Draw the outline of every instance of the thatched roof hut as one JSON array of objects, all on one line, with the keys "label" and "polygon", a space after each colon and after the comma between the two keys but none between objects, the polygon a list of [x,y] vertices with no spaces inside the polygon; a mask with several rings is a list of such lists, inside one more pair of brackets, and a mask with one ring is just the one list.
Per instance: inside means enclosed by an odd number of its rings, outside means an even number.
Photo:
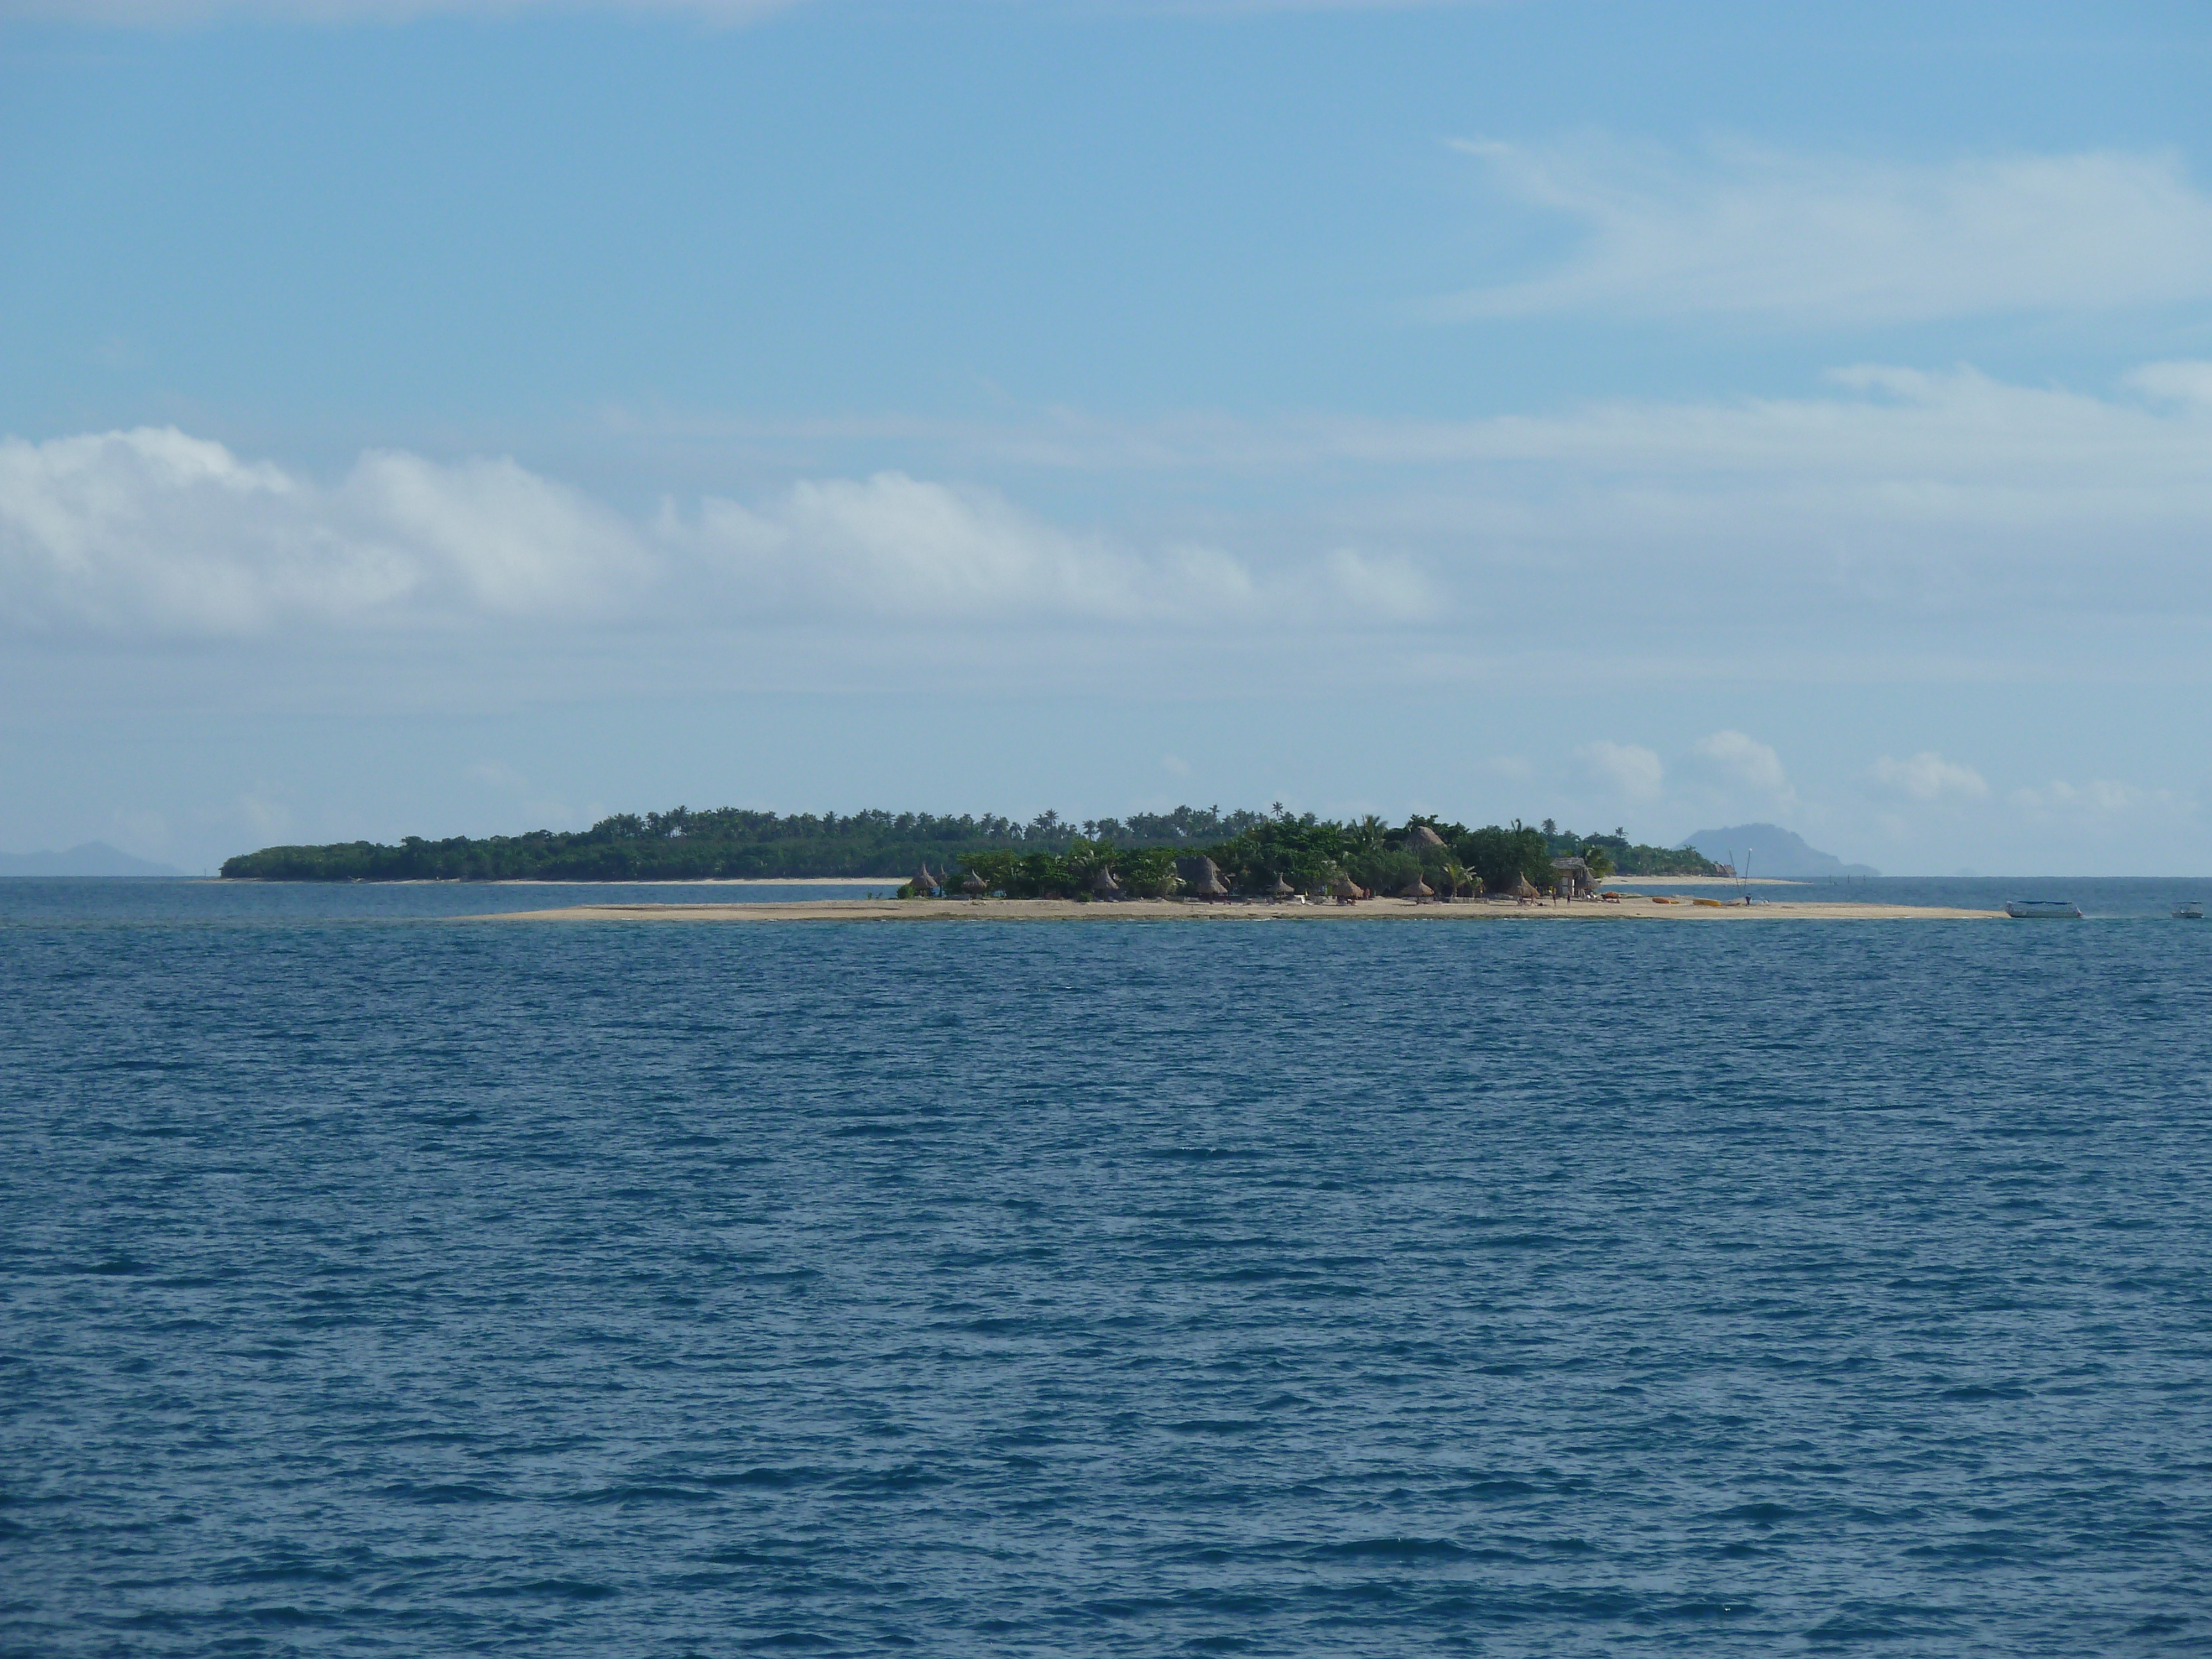
[{"label": "thatched roof hut", "polygon": [[1297,890],[1279,873],[1270,892],[1270,896],[1278,900],[1296,896]]},{"label": "thatched roof hut", "polygon": [[1413,880],[1402,890],[1398,896],[1409,901],[1418,902],[1435,896],[1433,891],[1417,873]]},{"label": "thatched roof hut", "polygon": [[1101,898],[1115,898],[1122,896],[1122,890],[1109,867],[1102,866],[1096,872],[1091,884],[1091,890],[1094,896]]},{"label": "thatched roof hut", "polygon": [[1189,896],[1203,899],[1220,899],[1229,897],[1229,890],[1221,880],[1218,867],[1209,857],[1196,855],[1176,860],[1177,873]]},{"label": "thatched roof hut", "polygon": [[1514,896],[1519,898],[1532,899],[1539,896],[1537,890],[1528,881],[1525,874],[1517,878],[1516,884],[1512,890]]},{"label": "thatched roof hut", "polygon": [[988,890],[987,885],[978,872],[971,870],[966,880],[962,884],[962,890],[972,896],[980,896]]},{"label": "thatched roof hut", "polygon": [[1330,895],[1340,903],[1348,904],[1355,902],[1363,896],[1363,890],[1344,872],[1340,871],[1332,876],[1328,889]]},{"label": "thatched roof hut", "polygon": [[919,866],[916,872],[910,879],[910,884],[917,896],[937,891],[942,887],[941,878],[930,872],[925,860]]},{"label": "thatched roof hut", "polygon": [[1409,850],[1418,851],[1431,848],[1443,848],[1446,844],[1431,826],[1424,824],[1414,824],[1406,836],[1406,844]]}]

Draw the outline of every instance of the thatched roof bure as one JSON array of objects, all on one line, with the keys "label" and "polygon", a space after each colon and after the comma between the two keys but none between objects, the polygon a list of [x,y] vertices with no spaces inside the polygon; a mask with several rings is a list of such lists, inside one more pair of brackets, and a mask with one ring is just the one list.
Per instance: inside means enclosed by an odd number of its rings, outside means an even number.
[{"label": "thatched roof bure", "polygon": [[1406,839],[1409,848],[1443,848],[1445,843],[1431,827],[1425,824],[1415,824],[1409,831]]},{"label": "thatched roof bure", "polygon": [[1176,859],[1177,873],[1189,896],[1200,898],[1219,898],[1228,896],[1228,888],[1221,882],[1218,867],[1211,858],[1199,855]]}]

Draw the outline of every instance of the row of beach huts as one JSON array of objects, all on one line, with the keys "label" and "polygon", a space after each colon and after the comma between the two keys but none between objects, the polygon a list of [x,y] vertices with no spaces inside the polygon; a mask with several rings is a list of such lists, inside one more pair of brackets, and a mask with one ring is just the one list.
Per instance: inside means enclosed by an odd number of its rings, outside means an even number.
[{"label": "row of beach huts", "polygon": [[[1201,854],[1176,858],[1177,897],[1191,902],[1231,902],[1237,898],[1213,859]],[[1271,887],[1254,896],[1268,902],[1309,902],[1326,899],[1345,906],[1374,899],[1376,895],[1340,870],[1333,872],[1322,891],[1309,896],[1279,874]],[[956,887],[950,872],[933,873],[924,860],[906,885],[910,896],[985,898],[992,892],[981,876],[971,871]],[[1489,896],[1480,877],[1469,876],[1459,883],[1440,875],[1441,889],[1431,885],[1425,873],[1419,872],[1392,896],[1413,902],[1450,902],[1456,899]],[[1595,884],[1583,858],[1553,858],[1553,892],[1568,898],[1595,896]],[[1132,898],[1109,867],[1100,866],[1089,880],[1087,897],[1108,902]],[[1493,896],[1534,903],[1541,895],[1523,874],[1512,888]],[[1426,825],[1417,825],[1407,838],[1408,851],[1445,845]]]}]

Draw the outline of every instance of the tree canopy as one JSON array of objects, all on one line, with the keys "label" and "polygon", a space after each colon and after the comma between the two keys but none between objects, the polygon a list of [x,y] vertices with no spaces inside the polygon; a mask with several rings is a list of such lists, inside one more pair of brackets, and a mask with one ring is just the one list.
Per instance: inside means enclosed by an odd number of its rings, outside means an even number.
[{"label": "tree canopy", "polygon": [[534,831],[518,836],[267,848],[224,862],[225,878],[302,881],[477,880],[619,881],[840,877],[903,880],[926,861],[935,873],[975,872],[990,890],[1020,896],[1086,893],[1102,868],[1127,892],[1172,892],[1177,855],[1211,856],[1232,889],[1269,891],[1279,878],[1300,891],[1320,891],[1339,874],[1373,891],[1398,891],[1417,874],[1433,886],[1440,877],[1470,892],[1478,878],[1488,891],[1510,890],[1522,878],[1540,890],[1552,884],[1553,857],[1575,854],[1625,874],[1711,874],[1717,869],[1690,849],[1633,846],[1620,835],[1579,836],[1553,825],[1473,828],[1422,817],[1395,828],[1373,817],[1339,823],[1281,810],[1267,812],[1179,806],[1170,812],[1075,821],[1048,811],[1024,823],[1000,817],[874,811],[789,815],[736,808],[613,815],[582,831]]}]

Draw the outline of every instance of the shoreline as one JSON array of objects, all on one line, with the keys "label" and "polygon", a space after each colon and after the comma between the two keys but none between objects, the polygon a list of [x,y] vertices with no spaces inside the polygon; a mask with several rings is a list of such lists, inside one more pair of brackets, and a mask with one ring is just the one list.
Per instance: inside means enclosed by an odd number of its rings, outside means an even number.
[{"label": "shoreline", "polygon": [[298,879],[258,877],[217,877],[162,878],[230,884],[287,887],[389,887],[426,885],[446,887],[499,887],[567,886],[585,887],[859,886],[887,885],[894,889],[907,884],[909,876],[814,878],[503,878],[478,880],[457,878],[406,878],[368,879]]},{"label": "shoreline", "polygon": [[1601,889],[1659,885],[1669,885],[1737,888],[1746,886],[1790,886],[1811,884],[1804,879],[1766,877],[1701,876],[1628,876],[1614,875],[1605,878],[1599,884]]},{"label": "shoreline", "polygon": [[1085,902],[1065,900],[906,900],[827,899],[744,904],[591,904],[457,917],[456,921],[492,922],[726,922],[882,921],[977,923],[996,921],[1355,922],[1359,921],[1588,921],[1591,922],[1948,920],[2002,920],[2004,912],[1923,906],[1784,901],[1729,906],[1638,899],[1525,905],[1476,899],[1445,903],[1381,898],[1351,906],[1285,903],[1210,903],[1169,899]]},{"label": "shoreline", "polygon": [[[328,886],[552,887],[798,887],[903,886],[910,878],[909,875],[763,878],[502,878],[478,880],[453,878],[404,878],[369,880],[298,880],[259,877],[185,876],[166,878],[121,878],[128,879],[172,879],[242,885],[321,887]],[[1651,886],[1730,888],[1813,885],[1804,878],[1685,876],[1612,876],[1599,883],[1601,890]]]}]

